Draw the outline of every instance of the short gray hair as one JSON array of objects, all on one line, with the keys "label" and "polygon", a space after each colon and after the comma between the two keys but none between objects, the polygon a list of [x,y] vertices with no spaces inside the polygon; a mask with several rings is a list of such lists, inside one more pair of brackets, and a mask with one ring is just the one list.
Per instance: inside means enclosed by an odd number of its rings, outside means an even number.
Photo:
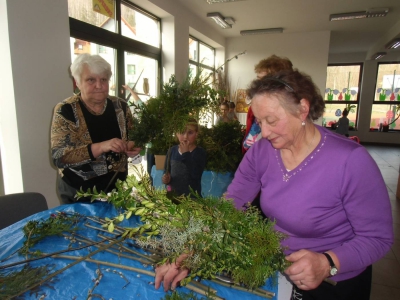
[{"label": "short gray hair", "polygon": [[70,69],[73,77],[78,84],[80,84],[81,77],[84,67],[87,66],[91,72],[97,75],[105,74],[109,80],[112,75],[111,66],[106,60],[99,55],[91,55],[86,53],[78,56],[71,65]]}]

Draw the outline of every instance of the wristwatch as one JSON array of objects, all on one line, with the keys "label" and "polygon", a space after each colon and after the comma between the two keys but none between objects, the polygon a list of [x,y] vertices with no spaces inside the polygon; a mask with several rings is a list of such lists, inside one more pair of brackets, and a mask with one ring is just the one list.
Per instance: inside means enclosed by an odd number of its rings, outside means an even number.
[{"label": "wristwatch", "polygon": [[330,266],[330,270],[329,272],[330,276],[333,276],[337,274],[338,270],[334,263],[333,259],[331,257],[328,253],[321,253],[328,259]]}]

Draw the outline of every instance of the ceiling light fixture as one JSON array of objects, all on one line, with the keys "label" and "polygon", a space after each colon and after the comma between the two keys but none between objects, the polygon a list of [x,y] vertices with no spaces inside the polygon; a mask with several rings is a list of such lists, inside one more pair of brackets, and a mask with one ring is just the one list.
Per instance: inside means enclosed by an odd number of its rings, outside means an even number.
[{"label": "ceiling light fixture", "polygon": [[383,57],[388,53],[385,52],[378,52],[374,54],[371,56],[371,59],[375,60],[379,59]]},{"label": "ceiling light fixture", "polygon": [[389,9],[387,8],[372,8],[365,11],[353,12],[347,13],[331,14],[330,17],[330,21],[339,21],[343,20],[360,19],[376,17],[385,17],[389,11]]},{"label": "ceiling light fixture", "polygon": [[231,25],[235,24],[235,19],[231,17],[227,17],[223,19],[225,20],[224,21]]},{"label": "ceiling light fixture", "polygon": [[244,30],[240,31],[240,34],[243,35],[251,35],[264,34],[277,33],[281,33],[283,32],[283,28],[267,28],[263,29],[247,30]]},{"label": "ceiling light fixture", "polygon": [[232,2],[241,1],[245,1],[243,0],[206,0],[208,4],[221,3]]},{"label": "ceiling light fixture", "polygon": [[232,28],[232,25],[228,24],[225,20],[225,19],[220,13],[216,12],[211,12],[213,13],[207,13],[207,17],[211,18],[220,26],[225,29],[228,28]]},{"label": "ceiling light fixture", "polygon": [[395,49],[399,47],[400,47],[400,38],[395,38],[385,45],[385,48],[388,49]]}]

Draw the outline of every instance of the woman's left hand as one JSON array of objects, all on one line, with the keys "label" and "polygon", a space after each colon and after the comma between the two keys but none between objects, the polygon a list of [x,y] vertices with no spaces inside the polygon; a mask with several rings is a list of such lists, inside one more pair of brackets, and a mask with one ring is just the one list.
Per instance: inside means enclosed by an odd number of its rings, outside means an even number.
[{"label": "woman's left hand", "polygon": [[294,263],[283,272],[288,275],[291,281],[299,288],[303,290],[309,290],[314,289],[320,285],[323,280],[329,276],[329,271],[330,267],[329,263],[327,259],[323,254],[303,249],[293,253],[286,257],[287,260]]},{"label": "woman's left hand", "polygon": [[133,141],[128,141],[127,144],[127,149],[126,153],[128,157],[134,157],[138,155],[140,153],[141,149],[142,148],[136,147],[134,147],[135,145]]}]

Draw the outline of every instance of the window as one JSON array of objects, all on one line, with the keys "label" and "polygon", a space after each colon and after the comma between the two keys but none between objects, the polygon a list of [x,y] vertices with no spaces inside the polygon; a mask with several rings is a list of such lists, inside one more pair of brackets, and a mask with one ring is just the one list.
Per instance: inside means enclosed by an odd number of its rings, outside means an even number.
[{"label": "window", "polygon": [[107,47],[99,45],[98,49],[98,53],[101,54],[106,54],[107,52]]},{"label": "window", "polygon": [[[207,79],[208,84],[212,84],[214,80],[215,64],[215,49],[203,42],[195,38],[190,36],[188,42],[189,40],[189,69],[192,75],[196,75],[200,73],[201,78]],[[214,119],[215,115],[209,112],[205,112],[201,118],[200,117],[199,123],[208,127],[212,126]]]},{"label": "window", "polygon": [[97,27],[99,27],[112,32],[116,32],[115,13],[115,1],[102,1],[102,4],[92,0],[68,0],[68,6],[69,16],[73,18]]},{"label": "window", "polygon": [[136,9],[127,6],[127,5],[121,4],[121,19],[122,23],[121,25],[122,35],[124,36],[141,42],[155,47],[160,47],[160,22],[152,16]]},{"label": "window", "polygon": [[[155,96],[157,89],[157,63],[155,60],[139,55],[131,53],[125,52],[125,59],[124,59],[127,64],[126,68],[127,72],[125,75],[125,81],[128,86],[132,88],[135,87],[136,92],[143,102],[149,99],[151,95]],[[128,98],[129,92],[125,91],[125,98]]]},{"label": "window", "polygon": [[131,64],[128,64],[127,67],[127,75],[135,75],[136,73],[136,66]]},{"label": "window", "polygon": [[124,0],[110,0],[106,1],[86,0],[68,0],[69,17],[71,38],[71,58],[73,59],[78,55],[84,53],[99,54],[111,64],[113,73],[110,84],[110,94],[125,98],[129,95],[121,86],[126,84],[135,89],[142,101],[146,101],[150,96],[156,96],[159,88],[161,52],[160,47],[160,19],[129,2]]},{"label": "window", "polygon": [[208,45],[193,37],[189,37],[189,67],[192,72],[196,72],[191,74],[196,74],[198,72],[202,72],[202,75],[206,76],[211,73],[215,71],[215,49]]},{"label": "window", "polygon": [[400,63],[379,63],[378,66],[377,76],[375,90],[375,95],[372,108],[370,126],[371,129],[378,130],[382,126],[379,124],[387,125],[389,130],[400,130],[400,122],[399,118],[400,108]]},{"label": "window", "polygon": [[350,127],[356,128],[357,122],[359,97],[362,69],[362,64],[343,64],[339,65],[329,65],[327,68],[327,75],[325,95],[325,111],[323,117],[323,126],[332,127],[341,116],[344,109],[349,111],[348,117],[350,122]]},{"label": "window", "polygon": [[[112,73],[109,84],[110,88],[109,90],[109,94],[115,96],[116,94],[115,88],[116,84],[115,75],[115,49],[104,46],[91,42],[80,40],[74,38],[70,38],[71,52],[71,61],[74,61],[77,56],[83,53],[98,54],[103,57],[106,61],[110,63],[111,67]],[[75,48],[72,46],[77,45],[83,45],[83,52],[79,47]],[[100,49],[104,49],[104,51],[100,53]]]}]

